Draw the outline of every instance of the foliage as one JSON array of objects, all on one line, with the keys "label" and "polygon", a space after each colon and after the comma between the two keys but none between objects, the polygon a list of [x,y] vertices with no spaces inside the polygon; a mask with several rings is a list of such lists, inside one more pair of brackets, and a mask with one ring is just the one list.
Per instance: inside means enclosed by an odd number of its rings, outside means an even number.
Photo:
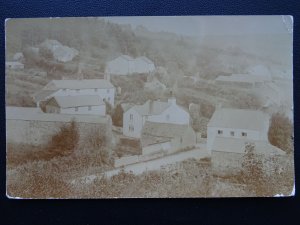
[{"label": "foliage", "polygon": [[121,104],[118,104],[115,108],[112,115],[112,121],[113,125],[120,127],[124,126],[123,125],[123,110],[121,106]]},{"label": "foliage", "polygon": [[67,155],[69,155],[74,151],[78,144],[79,137],[78,128],[76,123],[73,119],[69,125],[64,125],[62,126],[57,134],[53,135],[52,139],[48,145],[48,151],[52,153],[54,155],[62,156]]},{"label": "foliage", "polygon": [[272,145],[276,146],[286,152],[289,153],[293,152],[293,145],[292,141],[293,131],[293,127],[291,121],[286,117],[282,114],[278,113],[276,113],[272,115],[268,134],[269,140]]}]

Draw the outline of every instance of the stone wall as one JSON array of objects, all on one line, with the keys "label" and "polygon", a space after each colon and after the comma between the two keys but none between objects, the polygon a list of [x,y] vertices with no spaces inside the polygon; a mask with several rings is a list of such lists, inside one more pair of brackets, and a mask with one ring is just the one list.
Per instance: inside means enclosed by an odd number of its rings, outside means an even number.
[{"label": "stone wall", "polygon": [[[20,144],[28,144],[36,146],[41,146],[46,145],[51,140],[53,135],[59,132],[60,128],[65,125],[70,124],[70,121],[65,122],[63,121],[48,121],[32,120],[10,119],[6,119],[6,139],[7,143]],[[111,130],[111,117],[106,117],[108,118],[100,122],[76,122],[79,132],[79,144],[83,146],[85,142],[92,134],[103,135],[107,143],[110,143],[112,135]]]}]

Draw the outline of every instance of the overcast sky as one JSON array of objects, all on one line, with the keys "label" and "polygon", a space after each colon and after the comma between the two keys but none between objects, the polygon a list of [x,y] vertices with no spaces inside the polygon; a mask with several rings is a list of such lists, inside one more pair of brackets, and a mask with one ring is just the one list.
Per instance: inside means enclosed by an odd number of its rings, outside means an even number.
[{"label": "overcast sky", "polygon": [[205,35],[227,35],[260,34],[271,34],[288,33],[292,27],[292,18],[288,16],[217,16],[174,16],[170,17],[110,17],[106,19],[121,24],[130,24],[134,28],[139,25],[142,25],[151,31],[166,31],[176,33],[180,35],[198,36]]}]

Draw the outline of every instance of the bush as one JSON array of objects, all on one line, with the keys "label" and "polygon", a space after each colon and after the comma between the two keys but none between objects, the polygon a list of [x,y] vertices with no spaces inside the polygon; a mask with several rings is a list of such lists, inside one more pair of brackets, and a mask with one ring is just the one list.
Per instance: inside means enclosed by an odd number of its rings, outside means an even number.
[{"label": "bush", "polygon": [[77,125],[75,121],[72,121],[71,124],[67,125],[63,125],[58,133],[53,136],[51,141],[49,144],[48,151],[52,153],[54,155],[62,156],[66,155],[70,155],[78,145],[79,137],[78,129]]},{"label": "bush", "polygon": [[270,126],[268,134],[268,137],[271,144],[279,148],[288,153],[291,153],[293,150],[292,135],[293,137],[293,127],[289,119],[282,114],[278,113],[277,113],[273,115],[272,114]]},{"label": "bush", "polygon": [[112,121],[113,125],[120,127],[124,126],[123,125],[123,110],[120,104],[118,104],[113,112],[112,117]]}]

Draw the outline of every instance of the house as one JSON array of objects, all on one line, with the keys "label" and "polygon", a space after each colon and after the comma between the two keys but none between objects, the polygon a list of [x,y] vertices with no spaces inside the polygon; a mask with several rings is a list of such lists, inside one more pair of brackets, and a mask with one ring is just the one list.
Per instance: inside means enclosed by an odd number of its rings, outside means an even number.
[{"label": "house", "polygon": [[160,123],[164,123],[185,125],[189,125],[190,121],[190,116],[188,112],[180,106],[176,105],[176,98],[169,98],[167,102],[159,101],[155,101],[149,100],[142,105],[135,105],[127,110],[123,115],[123,134],[126,136],[136,138],[140,138],[143,127],[146,121]]},{"label": "house", "polygon": [[137,74],[154,72],[155,68],[154,64],[151,60],[144,56],[136,58],[135,59],[127,55],[122,55],[118,57],[107,63],[105,73],[116,75],[128,75],[137,73]]},{"label": "house", "polygon": [[273,155],[284,155],[283,151],[269,143],[268,139],[269,119],[270,119],[268,115],[260,111],[240,109],[232,109],[222,108],[216,110],[207,126],[207,151],[211,156],[214,173],[221,174],[229,172],[237,172],[242,166],[242,161],[247,151],[247,145],[253,145],[255,154],[268,156]]},{"label": "house", "polygon": [[154,71],[155,69],[154,63],[151,60],[144,56],[143,56],[136,58],[134,61],[135,73],[150,73]]},{"label": "house", "polygon": [[45,105],[45,109],[46,113],[51,113],[72,114],[83,114],[96,115],[105,116],[106,112],[106,106],[102,99],[97,95],[84,95],[80,96],[55,96],[51,98],[47,101]]},{"label": "house", "polygon": [[215,111],[207,126],[207,148],[209,152],[212,150],[212,147],[216,138],[220,137],[224,138],[239,139],[247,141],[251,140],[255,140],[268,141],[269,117],[268,115],[260,111],[242,109],[238,109],[220,108]]},{"label": "house", "polygon": [[144,126],[142,130],[141,142],[142,150],[142,154],[145,155],[153,154],[161,152],[168,154],[176,152],[184,149],[190,147],[194,147],[196,144],[196,135],[193,129],[187,124],[179,124],[163,123],[151,122],[147,121]]},{"label": "house", "polygon": [[18,52],[14,54],[13,59],[15,61],[21,62],[24,61],[24,56],[22,52]]},{"label": "house", "polygon": [[40,102],[49,99],[54,96],[73,96],[92,95],[96,95],[100,97],[104,102],[107,102],[114,106],[115,88],[109,80],[103,79],[84,79],[80,80],[53,80],[48,83],[42,90],[36,93],[33,97],[39,107]]},{"label": "house", "polygon": [[16,61],[7,61],[6,60],[5,65],[7,69],[20,70],[24,69],[24,64],[20,62]]}]

